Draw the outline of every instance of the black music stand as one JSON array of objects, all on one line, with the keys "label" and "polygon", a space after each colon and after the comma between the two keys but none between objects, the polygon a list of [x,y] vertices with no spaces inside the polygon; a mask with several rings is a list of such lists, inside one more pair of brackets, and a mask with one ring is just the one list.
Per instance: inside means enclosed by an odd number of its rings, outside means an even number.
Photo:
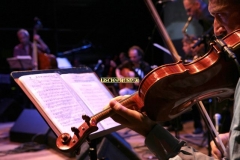
[{"label": "black music stand", "polygon": [[[73,73],[74,74],[93,73],[92,69],[86,66],[82,66],[77,68],[57,69],[42,70],[26,71],[16,71],[11,73],[11,75],[16,82],[18,84],[28,97],[33,103],[43,118],[49,126],[53,131],[55,131],[54,130],[51,125],[49,125],[49,119],[48,119],[42,115],[36,102],[18,80],[21,76],[36,74],[53,73],[65,74],[69,74]],[[117,125],[113,127],[100,130],[91,134],[87,140],[88,140],[89,148],[88,153],[89,151],[89,156],[90,160],[97,160],[97,154],[98,156],[97,149],[97,145],[98,141],[102,139],[104,135],[105,136],[109,134],[113,135],[115,131],[116,131],[123,128],[123,126],[116,124]],[[139,159],[135,153],[130,150],[128,152],[128,148],[123,145],[122,145],[121,149],[125,149],[123,153],[128,153],[128,154],[131,158],[135,160],[140,160]],[[117,144],[113,146],[118,146],[117,150],[121,144],[122,143],[127,143],[122,138],[121,141],[119,140],[119,143],[116,142]],[[116,135],[109,141],[113,142],[115,139],[116,141],[119,139]],[[56,132],[54,132],[56,136],[59,136],[60,134]],[[100,148],[100,151],[106,151],[104,150]],[[100,155],[103,157],[105,153]],[[73,131],[75,130],[75,127],[73,127]]]},{"label": "black music stand", "polygon": [[29,56],[17,56],[15,57],[7,58],[7,60],[11,69],[13,70],[17,69],[18,70],[23,70],[32,69],[33,65],[32,62],[32,58]]}]

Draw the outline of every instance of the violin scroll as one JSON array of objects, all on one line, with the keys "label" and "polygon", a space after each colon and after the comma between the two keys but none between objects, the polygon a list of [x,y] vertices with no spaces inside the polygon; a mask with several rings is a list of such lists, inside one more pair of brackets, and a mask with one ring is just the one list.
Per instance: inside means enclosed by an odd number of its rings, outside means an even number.
[{"label": "violin scroll", "polygon": [[91,118],[85,115],[82,116],[85,121],[79,128],[73,127],[71,128],[74,133],[73,137],[70,136],[70,134],[66,133],[59,135],[56,141],[56,145],[60,150],[65,151],[75,151],[77,155],[78,154],[80,153],[80,147],[85,140],[89,138],[87,137],[93,132],[97,131],[98,129],[94,120],[92,121],[91,122]]},{"label": "violin scroll", "polygon": [[[68,152],[69,151],[76,151],[76,154],[79,154],[80,147],[83,143],[85,140],[89,140],[89,135],[94,132],[98,130],[97,123],[109,117],[114,114],[113,110],[109,107],[106,108],[106,109],[102,111],[91,117],[84,115],[83,114],[82,119],[86,121],[78,128],[74,127],[73,127],[70,129],[74,132],[74,136],[72,138],[69,133],[64,133],[58,136],[57,140],[56,141],[56,145],[60,150]],[[131,107],[132,106],[136,106],[135,110],[141,110],[141,109],[143,106],[143,102],[138,95],[138,92],[137,92],[132,95],[120,101],[119,102],[123,105]]]}]

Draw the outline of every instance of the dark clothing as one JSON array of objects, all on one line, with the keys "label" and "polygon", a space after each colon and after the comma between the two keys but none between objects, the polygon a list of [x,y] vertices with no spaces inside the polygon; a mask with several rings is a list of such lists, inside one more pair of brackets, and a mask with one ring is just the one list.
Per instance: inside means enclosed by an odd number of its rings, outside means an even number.
[{"label": "dark clothing", "polygon": [[146,74],[150,71],[151,71],[151,67],[150,66],[147,62],[141,61],[139,66],[141,67],[137,68],[136,68],[133,63],[129,60],[127,61],[126,61],[122,64],[117,67],[117,68],[121,70],[121,69],[126,68],[134,72],[136,77],[138,77],[140,81],[141,80],[142,80]]},{"label": "dark clothing", "polygon": [[[14,56],[19,56],[30,55],[32,58],[33,51],[33,47],[32,43],[29,43],[27,46],[27,51],[26,48],[21,44],[19,44],[14,47],[13,56],[16,57]],[[50,50],[48,48],[44,50],[38,43],[37,46],[38,52],[43,53],[50,53]]]},{"label": "dark clothing", "polygon": [[[134,72],[134,77],[139,79],[140,82],[145,76],[151,69],[151,68],[147,62],[142,61],[139,63],[139,67],[135,67],[131,60],[128,60],[124,62],[117,67],[121,72],[122,76],[128,76],[124,74],[128,74],[129,73],[124,73],[125,71],[122,72],[123,68],[124,69],[127,69],[133,72]],[[134,83],[132,84],[134,85],[126,86],[121,86],[119,91],[119,95],[130,95],[134,93],[135,93],[138,88],[138,85]]]},{"label": "dark clothing", "polygon": [[[214,17],[210,14],[208,10],[208,6],[206,4],[206,6],[203,10],[202,15],[198,21],[200,25],[201,25],[203,30],[203,34],[202,34],[201,38],[198,39],[203,41],[201,42],[205,44],[205,52],[207,52],[210,48],[209,44],[210,44],[211,41],[215,39],[214,34],[213,25]],[[200,57],[204,55],[199,55]]]},{"label": "dark clothing", "polygon": [[[214,17],[210,14],[208,10],[208,6],[206,6],[203,10],[202,15],[198,22],[199,22],[199,23],[202,27],[203,28],[203,32],[207,32],[213,25]],[[213,35],[213,30],[212,33]]]},{"label": "dark clothing", "polygon": [[[185,159],[194,160],[213,160],[214,158],[206,155],[196,150],[190,146],[186,145],[188,144],[176,139],[172,134],[167,131],[160,125],[156,125],[147,136],[145,140],[145,142],[148,148],[156,155],[158,159],[163,160],[168,159],[171,157],[175,157],[171,159],[174,160],[187,160]],[[240,94],[240,79],[237,84],[236,89],[234,95],[234,111],[232,123],[231,122],[230,135],[228,145],[226,148],[225,158],[232,160],[239,160],[240,158],[240,152],[239,154],[240,146],[240,98],[239,100]]]}]

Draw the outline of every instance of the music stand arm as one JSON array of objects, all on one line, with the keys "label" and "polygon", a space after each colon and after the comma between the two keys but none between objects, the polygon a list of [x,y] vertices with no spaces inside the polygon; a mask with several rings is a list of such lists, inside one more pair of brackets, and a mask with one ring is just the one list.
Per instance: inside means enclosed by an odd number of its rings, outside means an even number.
[{"label": "music stand arm", "polygon": [[88,140],[89,148],[89,154],[90,160],[97,160],[97,149],[96,140]]},{"label": "music stand arm", "polygon": [[25,70],[24,65],[23,65],[21,60],[19,59],[17,59],[21,67],[21,70]]}]

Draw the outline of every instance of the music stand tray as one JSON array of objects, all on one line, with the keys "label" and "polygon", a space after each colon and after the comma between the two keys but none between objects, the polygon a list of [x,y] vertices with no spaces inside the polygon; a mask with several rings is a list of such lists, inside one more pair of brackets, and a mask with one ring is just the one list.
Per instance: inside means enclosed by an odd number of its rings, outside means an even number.
[{"label": "music stand tray", "polygon": [[20,69],[18,70],[32,69],[33,65],[32,63],[32,59],[31,56],[17,56],[15,57],[7,58],[7,60],[11,69]]}]

